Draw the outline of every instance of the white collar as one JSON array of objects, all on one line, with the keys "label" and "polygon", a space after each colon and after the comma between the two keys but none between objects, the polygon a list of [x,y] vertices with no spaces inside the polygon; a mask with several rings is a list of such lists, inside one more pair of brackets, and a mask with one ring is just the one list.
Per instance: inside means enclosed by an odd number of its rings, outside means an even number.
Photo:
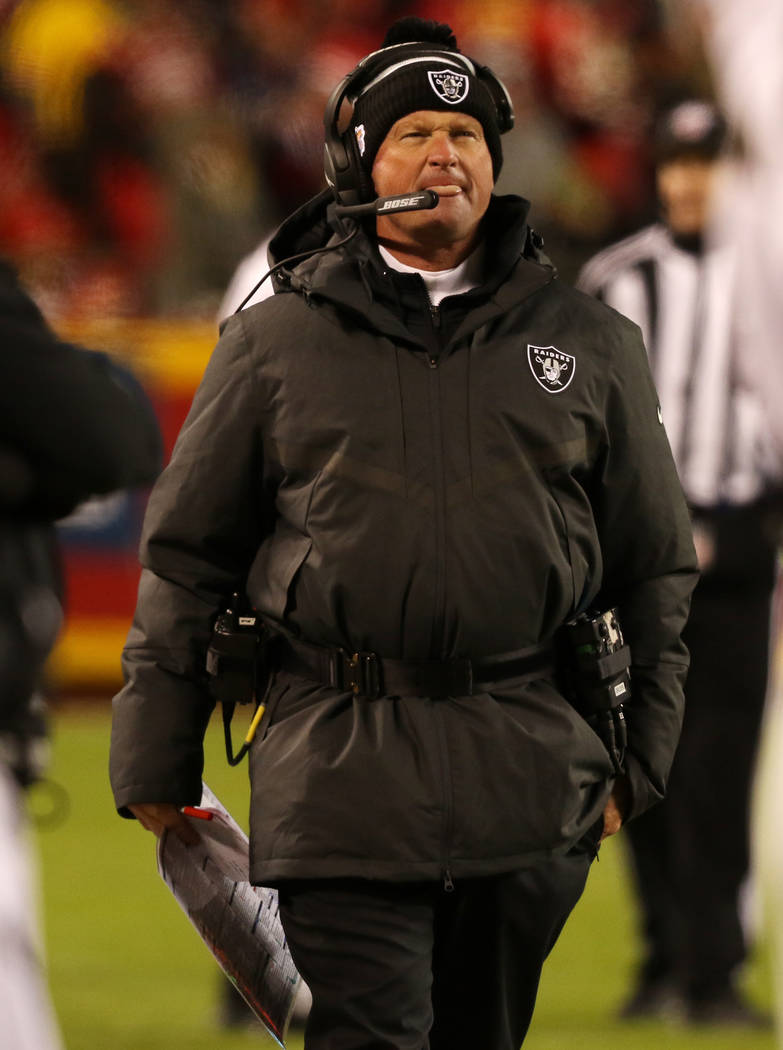
[{"label": "white collar", "polygon": [[431,301],[436,307],[445,297],[462,294],[481,284],[481,276],[483,253],[483,245],[479,245],[468,257],[455,267],[438,271],[421,270],[403,263],[397,259],[383,246],[379,244],[379,251],[384,262],[391,268],[401,273],[418,274],[422,277]]}]

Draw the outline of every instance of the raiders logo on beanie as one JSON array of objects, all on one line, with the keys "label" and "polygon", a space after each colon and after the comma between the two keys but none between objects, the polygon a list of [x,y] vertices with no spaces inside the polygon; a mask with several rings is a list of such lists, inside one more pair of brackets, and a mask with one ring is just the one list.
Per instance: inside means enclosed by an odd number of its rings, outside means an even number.
[{"label": "raiders logo on beanie", "polygon": [[[383,42],[382,49],[399,44],[420,44],[420,54],[408,48],[397,63],[390,53],[390,64],[379,72],[361,91],[355,101],[351,123],[363,169],[370,173],[379,147],[396,121],[412,112],[424,110],[456,111],[470,115],[481,123],[492,160],[494,180],[498,178],[503,161],[497,110],[488,88],[472,71],[474,64],[462,56],[451,28],[444,24],[409,17],[401,19],[392,26]],[[454,52],[455,58],[451,59],[447,52]]]}]

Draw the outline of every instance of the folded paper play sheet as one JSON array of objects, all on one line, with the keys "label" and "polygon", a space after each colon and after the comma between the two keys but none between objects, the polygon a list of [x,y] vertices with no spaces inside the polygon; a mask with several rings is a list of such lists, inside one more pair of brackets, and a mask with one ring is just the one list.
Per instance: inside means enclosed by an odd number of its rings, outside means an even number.
[{"label": "folded paper play sheet", "polygon": [[199,808],[185,808],[184,813],[200,834],[199,844],[186,847],[174,833],[165,833],[158,841],[158,869],[180,905],[219,964],[270,1034],[282,1047],[299,985],[300,978],[289,952],[279,915],[277,890],[253,886],[248,881],[248,837],[205,784]]}]

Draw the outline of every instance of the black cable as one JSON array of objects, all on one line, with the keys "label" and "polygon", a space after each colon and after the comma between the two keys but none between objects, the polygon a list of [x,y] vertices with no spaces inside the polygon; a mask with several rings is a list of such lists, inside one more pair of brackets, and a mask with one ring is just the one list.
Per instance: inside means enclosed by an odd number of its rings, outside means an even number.
[{"label": "black cable", "polygon": [[238,765],[244,757],[248,749],[246,745],[242,746],[236,755],[233,754],[233,745],[231,733],[231,722],[235,706],[235,704],[224,702],[222,708],[226,757],[229,765],[233,767]]},{"label": "black cable", "polygon": [[320,248],[299,253],[285,259],[276,264],[257,282],[235,310],[235,314],[240,312],[268,277],[287,264],[299,261],[303,259],[339,249],[351,241],[357,234],[359,230],[358,223],[345,238],[333,244]]},{"label": "black cable", "polygon": [[620,762],[622,763],[628,743],[627,722],[624,711],[624,707],[621,703],[614,711],[614,715],[615,727],[618,739],[618,748],[620,756]]}]

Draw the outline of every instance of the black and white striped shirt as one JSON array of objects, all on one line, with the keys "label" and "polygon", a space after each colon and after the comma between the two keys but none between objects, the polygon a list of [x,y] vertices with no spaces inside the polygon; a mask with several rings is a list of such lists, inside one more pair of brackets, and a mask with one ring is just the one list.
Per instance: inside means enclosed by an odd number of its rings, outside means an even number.
[{"label": "black and white striped shirt", "polygon": [[741,353],[741,316],[735,304],[736,256],[730,247],[711,248],[699,254],[679,248],[664,225],[654,224],[597,254],[582,270],[577,286],[599,298],[641,326],[668,433],[683,488],[691,505],[705,508],[722,504],[746,504],[758,497],[766,486],[773,462],[764,433],[761,402],[742,382],[737,355]]}]

